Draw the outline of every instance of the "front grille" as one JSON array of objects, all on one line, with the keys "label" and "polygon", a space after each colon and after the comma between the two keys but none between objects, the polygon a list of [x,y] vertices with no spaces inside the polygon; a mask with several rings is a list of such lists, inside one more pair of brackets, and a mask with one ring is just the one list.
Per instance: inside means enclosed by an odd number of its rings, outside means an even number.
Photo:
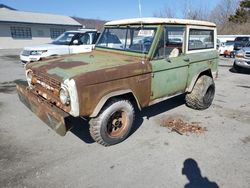
[{"label": "front grille", "polygon": [[25,56],[29,56],[30,55],[30,51],[28,50],[23,50],[22,55]]},{"label": "front grille", "polygon": [[39,72],[40,73],[35,73],[34,76],[39,82],[40,84],[41,85],[47,89],[48,89],[52,90],[49,88],[51,88],[55,89],[59,91],[61,86],[61,83],[58,81],[50,77],[46,74]]},{"label": "front grille", "polygon": [[42,72],[38,72],[34,71],[33,73],[34,81],[33,93],[37,94],[47,100],[45,101],[56,106],[64,111],[69,113],[71,109],[70,105],[66,105],[62,104],[59,98],[59,93],[61,86],[61,82],[49,76],[48,75],[48,74]]},{"label": "front grille", "polygon": [[246,52],[245,56],[246,58],[250,58],[250,52]]}]

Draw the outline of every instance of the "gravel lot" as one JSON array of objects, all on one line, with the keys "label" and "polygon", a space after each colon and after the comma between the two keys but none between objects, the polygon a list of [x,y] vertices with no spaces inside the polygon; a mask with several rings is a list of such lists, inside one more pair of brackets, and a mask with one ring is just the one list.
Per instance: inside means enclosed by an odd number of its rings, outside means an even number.
[{"label": "gravel lot", "polygon": [[[228,188],[250,188],[250,74],[239,74],[230,72],[233,60],[220,58],[219,77],[216,81],[216,95],[213,104],[209,109],[202,111],[193,110],[185,106],[183,95],[179,96],[145,109],[138,116],[133,134],[121,144],[106,148],[93,142],[89,135],[88,126],[85,122],[81,122],[70,132],[64,137],[59,136],[51,130],[25,107],[18,99],[15,89],[15,82],[24,78],[24,70],[18,60],[18,50],[0,50],[0,57],[0,187],[82,187],[86,188],[107,187],[134,187],[138,188],[153,187],[164,187],[179,188],[188,185],[192,187],[201,187],[216,186]],[[163,120],[170,117],[189,122],[199,122],[200,125],[208,130],[201,134],[181,135],[162,126]]]}]

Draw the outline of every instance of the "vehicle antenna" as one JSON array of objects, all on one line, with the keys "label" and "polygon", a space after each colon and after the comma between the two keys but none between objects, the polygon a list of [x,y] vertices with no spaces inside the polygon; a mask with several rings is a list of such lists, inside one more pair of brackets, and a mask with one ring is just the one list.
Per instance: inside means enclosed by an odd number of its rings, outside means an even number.
[{"label": "vehicle antenna", "polygon": [[139,13],[139,17],[142,18],[142,11],[141,6],[141,2],[142,1],[138,0]]},{"label": "vehicle antenna", "polygon": [[[141,4],[141,0],[138,0],[139,16],[139,17],[141,20],[141,29],[143,29],[142,18],[142,11]],[[142,56],[142,59],[141,63],[144,64],[145,62],[144,63],[144,59]],[[143,55],[143,50],[142,53]]]}]

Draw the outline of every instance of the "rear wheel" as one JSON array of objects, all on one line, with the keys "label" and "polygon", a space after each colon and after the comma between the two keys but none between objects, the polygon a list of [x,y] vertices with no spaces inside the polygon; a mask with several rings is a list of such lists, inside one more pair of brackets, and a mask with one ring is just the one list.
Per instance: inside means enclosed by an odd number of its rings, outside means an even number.
[{"label": "rear wheel", "polygon": [[106,104],[104,108],[96,118],[91,119],[89,123],[90,125],[90,133],[92,137],[96,142],[105,146],[108,146],[116,144],[121,142],[126,139],[130,132],[134,119],[134,109],[131,103],[127,100],[118,100],[114,101],[114,100]]},{"label": "rear wheel", "polygon": [[208,108],[212,103],[214,97],[215,91],[215,85],[213,80],[210,76],[204,75],[202,75],[196,82],[196,83],[191,93],[187,93],[186,96],[186,105],[194,109],[202,110]]}]

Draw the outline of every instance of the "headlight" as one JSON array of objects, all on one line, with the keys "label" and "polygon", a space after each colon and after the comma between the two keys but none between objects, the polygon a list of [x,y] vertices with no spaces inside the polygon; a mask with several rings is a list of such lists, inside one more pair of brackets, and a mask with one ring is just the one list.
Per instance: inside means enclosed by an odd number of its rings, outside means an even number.
[{"label": "headlight", "polygon": [[240,50],[237,52],[236,52],[235,56],[238,58],[243,58],[245,54],[244,55],[244,51]]},{"label": "headlight", "polygon": [[27,70],[26,73],[26,78],[29,85],[30,86],[32,84],[33,72],[32,70]]},{"label": "headlight", "polygon": [[70,102],[70,98],[69,93],[67,88],[63,86],[64,87],[61,87],[59,95],[60,99],[63,104],[67,104],[67,106]]},{"label": "headlight", "polygon": [[31,55],[41,55],[46,52],[48,51],[46,50],[39,50],[35,51],[31,51],[30,54]]}]

